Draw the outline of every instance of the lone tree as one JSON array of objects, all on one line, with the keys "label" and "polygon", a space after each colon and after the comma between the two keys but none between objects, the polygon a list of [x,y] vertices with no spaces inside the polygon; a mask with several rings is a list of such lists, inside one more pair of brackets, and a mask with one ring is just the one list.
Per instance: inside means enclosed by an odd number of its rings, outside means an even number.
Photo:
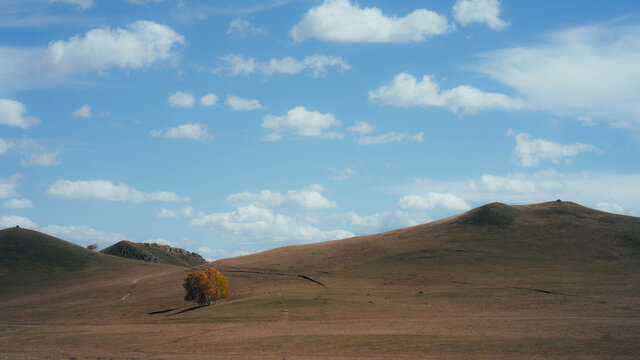
[{"label": "lone tree", "polygon": [[88,249],[92,251],[96,251],[94,250],[98,249],[99,245],[97,244],[91,244],[87,246],[87,250]]},{"label": "lone tree", "polygon": [[225,276],[216,269],[210,268],[204,271],[194,271],[189,273],[183,284],[186,291],[185,300],[190,301],[195,301],[201,305],[210,304],[213,302],[219,302],[220,300],[228,295],[227,282]]}]

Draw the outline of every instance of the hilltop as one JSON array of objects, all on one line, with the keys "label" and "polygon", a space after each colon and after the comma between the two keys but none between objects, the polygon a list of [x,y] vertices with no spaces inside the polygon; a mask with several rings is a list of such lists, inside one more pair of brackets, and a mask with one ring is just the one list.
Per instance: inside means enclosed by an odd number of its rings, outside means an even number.
[{"label": "hilltop", "polygon": [[194,252],[190,252],[184,249],[152,243],[138,243],[127,241],[121,241],[113,245],[100,251],[102,253],[132,259],[140,260],[155,263],[160,263],[180,266],[191,267],[201,265],[207,262],[202,256]]},{"label": "hilltop", "polygon": [[[388,232],[314,244],[290,246],[201,265],[218,267],[228,277],[230,296],[219,305],[203,307],[184,302],[182,284],[188,268],[124,259],[57,243],[54,258],[42,261],[40,252],[14,251],[9,266],[2,265],[3,277],[31,264],[45,264],[61,257],[86,257],[85,268],[55,266],[72,279],[82,274],[85,283],[73,284],[57,275],[44,291],[34,288],[0,297],[0,358],[12,358],[28,349],[33,357],[53,357],[254,358],[306,357],[310,358],[489,359],[537,358],[552,359],[590,358],[631,359],[640,357],[640,218],[606,213],[569,202],[557,201],[539,204],[512,206],[494,202],[442,220]],[[16,235],[2,230],[0,243]],[[51,277],[42,271],[43,283]]]}]

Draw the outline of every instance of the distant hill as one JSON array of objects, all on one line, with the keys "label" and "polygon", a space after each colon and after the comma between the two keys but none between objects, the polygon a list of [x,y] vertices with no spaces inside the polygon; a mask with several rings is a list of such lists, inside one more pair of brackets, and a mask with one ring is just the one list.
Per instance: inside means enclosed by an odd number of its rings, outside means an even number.
[{"label": "distant hill", "polygon": [[14,291],[28,291],[28,289],[36,289],[40,286],[53,286],[68,281],[82,281],[86,279],[98,280],[118,275],[150,271],[154,271],[151,265],[95,252],[67,241],[37,231],[15,227],[0,230],[0,294],[6,295]]},{"label": "distant hill", "polygon": [[102,253],[121,257],[149,262],[167,264],[188,267],[199,266],[207,262],[202,256],[194,252],[190,252],[186,250],[166,245],[161,245],[153,243],[138,243],[127,241],[121,241],[113,245],[100,251]]}]

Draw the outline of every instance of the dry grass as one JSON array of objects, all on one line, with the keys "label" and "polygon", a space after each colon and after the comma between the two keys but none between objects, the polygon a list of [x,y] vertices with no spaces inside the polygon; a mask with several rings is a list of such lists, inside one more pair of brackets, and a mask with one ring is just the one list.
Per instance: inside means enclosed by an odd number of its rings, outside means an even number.
[{"label": "dry grass", "polygon": [[229,279],[231,295],[221,305],[198,307],[183,301],[181,283],[189,269],[129,262],[99,267],[91,266],[57,274],[45,288],[25,287],[0,295],[0,359],[83,358],[145,358],[296,359],[340,358],[345,359],[517,359],[636,359],[640,357],[640,219],[597,212],[571,203],[551,203],[512,208],[496,204],[445,220],[388,233],[333,242],[283,248],[253,255],[214,262]]}]

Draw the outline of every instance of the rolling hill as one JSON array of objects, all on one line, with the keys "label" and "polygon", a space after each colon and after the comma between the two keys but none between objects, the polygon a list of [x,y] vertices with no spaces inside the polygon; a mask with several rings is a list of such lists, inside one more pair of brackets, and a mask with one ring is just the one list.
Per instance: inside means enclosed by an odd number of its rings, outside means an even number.
[{"label": "rolling hill", "polygon": [[[51,353],[69,357],[234,358],[292,358],[503,359],[526,358],[563,359],[632,359],[640,357],[640,218],[600,212],[569,202],[558,201],[513,207],[495,202],[443,220],[385,233],[327,242],[284,247],[246,256],[219,260],[201,267],[216,266],[227,276],[231,294],[221,305],[198,307],[183,301],[181,284],[189,268],[135,261],[57,245],[58,258],[84,256],[85,268],[54,266],[76,280],[81,272],[84,283],[58,279],[44,290],[32,288],[0,297],[0,358],[14,358],[29,348],[28,355],[37,358]],[[48,264],[39,252],[10,250],[16,259],[1,261],[3,277],[31,264]],[[0,233],[0,242],[16,235],[7,229]],[[96,273],[109,274],[98,279]]]},{"label": "rolling hill", "polygon": [[140,260],[149,262],[166,264],[189,267],[201,265],[207,262],[202,256],[194,252],[190,252],[183,249],[173,247],[166,245],[161,245],[153,243],[138,243],[127,241],[121,241],[113,245],[100,251],[102,253],[132,259]]}]

